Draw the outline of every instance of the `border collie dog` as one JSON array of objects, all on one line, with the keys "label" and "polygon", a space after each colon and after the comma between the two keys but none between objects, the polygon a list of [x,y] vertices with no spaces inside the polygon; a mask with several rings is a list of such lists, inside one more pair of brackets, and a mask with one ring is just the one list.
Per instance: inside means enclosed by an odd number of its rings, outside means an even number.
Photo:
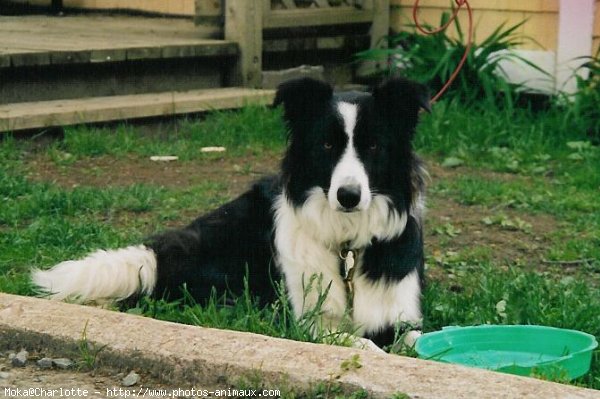
[{"label": "border collie dog", "polygon": [[[200,304],[210,297],[212,291],[242,293],[246,277],[251,293],[265,303],[276,299],[272,281],[283,278],[295,315],[300,317],[321,302],[320,326],[327,331],[337,332],[343,320],[350,319],[355,334],[368,338],[381,347],[393,342],[395,326],[404,322],[418,326],[421,319],[420,301],[423,279],[422,217],[424,210],[424,170],[411,145],[421,107],[429,111],[428,91],[419,84],[398,78],[388,80],[368,93],[354,92],[335,93],[329,84],[306,78],[284,82],[277,90],[274,106],[282,105],[289,132],[288,145],[279,175],[260,180],[246,193],[181,229],[170,231],[148,238],[144,244],[115,250],[97,251],[80,260],[63,262],[46,271],[34,270],[32,282],[51,298],[84,301],[122,300],[132,296],[150,294],[160,298],[181,295],[182,285]],[[320,284],[314,284],[316,275]]]}]

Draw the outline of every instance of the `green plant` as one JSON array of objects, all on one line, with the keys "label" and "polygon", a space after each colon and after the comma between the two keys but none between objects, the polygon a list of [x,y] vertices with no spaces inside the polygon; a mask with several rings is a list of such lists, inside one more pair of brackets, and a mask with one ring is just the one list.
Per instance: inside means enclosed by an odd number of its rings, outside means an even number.
[{"label": "green plant", "polygon": [[587,61],[577,69],[573,75],[577,82],[577,92],[569,99],[565,101],[566,112],[563,126],[566,128],[573,128],[581,130],[596,144],[600,144],[600,47],[594,57],[582,57],[579,59]]},{"label": "green plant", "polygon": [[108,345],[103,345],[97,348],[96,345],[90,342],[87,337],[87,330],[89,321],[86,321],[82,334],[81,338],[78,344],[79,350],[79,354],[81,358],[80,366],[89,370],[94,370],[97,366],[97,359],[100,352],[104,350]]},{"label": "green plant", "polygon": [[[447,97],[459,99],[463,104],[473,104],[484,100],[489,104],[504,104],[512,107],[520,85],[507,82],[501,63],[508,61],[516,61],[521,62],[547,75],[541,68],[512,51],[517,46],[530,39],[518,33],[519,28],[527,21],[523,21],[507,28],[504,23],[499,26],[487,37],[479,43],[473,43],[465,63],[453,84],[446,93]],[[399,73],[428,85],[434,94],[446,83],[457,66],[466,49],[465,38],[460,22],[456,18],[453,23],[457,33],[456,39],[445,31],[432,35],[426,35],[405,31],[387,37],[387,48],[376,48],[361,52],[356,55],[357,59],[363,61],[386,61],[388,67],[380,73],[387,75]],[[445,25],[449,18],[449,13],[443,13],[440,26]]]},{"label": "green plant", "polygon": [[359,369],[360,368],[362,368],[362,364],[360,362],[360,354],[356,354],[351,356],[351,358],[345,360],[341,363],[340,367],[342,371],[342,372],[346,372]]}]

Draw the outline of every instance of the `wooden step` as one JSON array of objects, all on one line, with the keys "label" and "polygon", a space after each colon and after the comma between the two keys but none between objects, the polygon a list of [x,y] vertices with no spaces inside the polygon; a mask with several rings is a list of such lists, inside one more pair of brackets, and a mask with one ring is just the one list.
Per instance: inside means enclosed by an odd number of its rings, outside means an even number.
[{"label": "wooden step", "polygon": [[273,101],[274,91],[239,88],[222,88],[220,89],[207,89],[182,92],[170,92],[75,99],[17,103],[0,105],[0,132],[12,132],[21,130],[91,123],[176,115],[224,109],[238,108],[251,104],[269,104]]},{"label": "wooden step", "polygon": [[34,15],[36,16],[0,16],[0,68],[74,64],[99,63],[135,60],[193,57],[213,57],[234,56],[238,54],[238,45],[234,42],[219,40],[212,40],[206,37],[208,33],[195,26],[191,20],[171,18],[150,18],[123,16],[84,15],[59,17]]}]

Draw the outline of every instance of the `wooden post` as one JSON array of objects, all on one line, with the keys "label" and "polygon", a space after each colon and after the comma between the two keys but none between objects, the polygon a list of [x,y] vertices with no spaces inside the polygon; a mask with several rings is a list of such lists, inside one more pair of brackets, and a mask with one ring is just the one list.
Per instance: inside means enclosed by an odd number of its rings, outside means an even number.
[{"label": "wooden post", "polygon": [[254,88],[260,88],[262,81],[262,40],[263,18],[263,0],[226,0],[225,5],[225,39],[238,43],[240,51],[236,66],[234,68],[230,84]]},{"label": "wooden post", "polygon": [[57,12],[58,12],[62,11],[63,5],[63,1],[61,0],[52,0],[51,3],[51,5],[52,11]]},{"label": "wooden post", "polygon": [[[390,4],[389,0],[372,0],[363,2],[366,9],[371,9],[373,18],[370,33],[370,48],[374,48],[378,47],[382,48],[387,47],[387,42],[381,40],[389,35],[390,17]],[[367,77],[372,75],[383,69],[387,68],[387,60],[383,60],[379,62],[364,62],[360,64],[356,71],[357,76]]]},{"label": "wooden post", "polygon": [[223,5],[226,0],[213,1],[215,0],[195,0],[195,16],[194,20],[196,25],[211,25],[219,28],[221,32],[219,36],[221,39],[223,34],[222,30],[224,19],[224,14]]},{"label": "wooden post", "polygon": [[390,17],[390,7],[389,0],[372,0],[373,14],[373,21],[371,29],[371,48],[375,47],[380,43],[381,39],[389,35]]}]

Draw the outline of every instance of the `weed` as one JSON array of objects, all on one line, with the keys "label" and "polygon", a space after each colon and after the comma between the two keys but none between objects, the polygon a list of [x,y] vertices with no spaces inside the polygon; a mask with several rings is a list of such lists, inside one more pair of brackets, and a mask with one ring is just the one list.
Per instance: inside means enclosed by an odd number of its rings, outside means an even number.
[{"label": "weed", "polygon": [[87,337],[87,330],[89,321],[86,321],[81,337],[78,343],[79,353],[81,360],[79,364],[83,368],[87,370],[95,370],[97,366],[97,361],[98,355],[108,346],[105,345],[98,347],[94,344],[90,342]]},{"label": "weed", "polygon": [[[589,139],[596,144],[600,144],[600,49],[599,49],[594,57],[585,57],[580,60],[587,61],[573,74],[577,81],[578,91],[570,98],[564,99],[567,104],[563,126],[565,129],[574,128],[579,130],[585,132]],[[587,77],[581,77],[586,75],[579,72],[587,72]]]},{"label": "weed", "polygon": [[519,218],[512,219],[503,214],[499,214],[492,217],[484,217],[481,221],[484,225],[489,226],[496,225],[501,227],[502,229],[516,231],[531,232],[532,226],[531,224]]},{"label": "weed", "polygon": [[351,357],[351,358],[344,360],[340,365],[342,372],[347,372],[355,370],[362,368],[362,364],[360,362],[360,355],[356,354],[352,356]]},{"label": "weed", "polygon": [[433,230],[434,233],[438,235],[445,235],[449,237],[454,237],[458,236],[461,232],[461,230],[457,228],[453,225],[450,223],[445,223],[444,225],[436,227]]}]

